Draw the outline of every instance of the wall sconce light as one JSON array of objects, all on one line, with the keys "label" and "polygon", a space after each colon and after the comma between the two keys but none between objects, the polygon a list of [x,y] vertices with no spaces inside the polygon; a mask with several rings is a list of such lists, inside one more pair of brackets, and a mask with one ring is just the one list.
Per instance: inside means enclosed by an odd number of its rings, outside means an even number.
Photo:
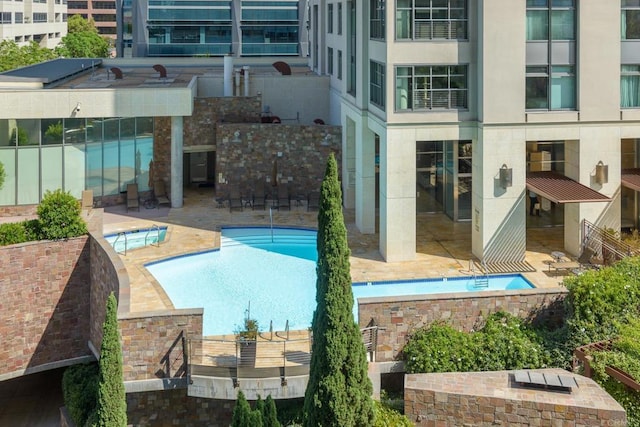
[{"label": "wall sconce light", "polygon": [[233,135],[234,139],[232,140],[235,142],[239,142],[240,140],[240,135],[241,135],[240,131],[235,131]]},{"label": "wall sconce light", "polygon": [[75,108],[74,107],[74,112],[77,113],[81,111],[81,102],[77,102],[77,104]]},{"label": "wall sconce light", "polygon": [[330,143],[332,139],[332,135],[328,133],[324,135],[324,137],[322,141],[321,140],[321,145],[326,146],[328,146]]},{"label": "wall sconce light", "polygon": [[508,168],[506,164],[503,164],[501,168],[499,170],[499,174],[500,186],[505,189],[512,186],[512,168]]},{"label": "wall sconce light", "polygon": [[596,183],[600,184],[604,184],[608,183],[608,165],[603,164],[603,162],[599,161],[596,166],[595,177],[595,179]]}]

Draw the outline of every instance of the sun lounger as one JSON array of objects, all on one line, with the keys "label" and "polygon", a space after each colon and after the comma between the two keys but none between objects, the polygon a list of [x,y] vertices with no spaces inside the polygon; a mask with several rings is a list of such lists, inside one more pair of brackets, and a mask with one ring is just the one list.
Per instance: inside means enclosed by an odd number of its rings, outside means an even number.
[{"label": "sun lounger", "polygon": [[158,206],[164,204],[171,206],[170,200],[168,197],[165,184],[163,180],[156,180],[153,187],[154,193]]},{"label": "sun lounger", "polygon": [[127,189],[126,193],[127,201],[127,211],[130,209],[137,209],[139,212],[139,207],[140,205],[139,200],[138,185],[135,183],[127,184]]},{"label": "sun lounger", "polygon": [[237,190],[231,190],[230,194],[229,195],[229,208],[231,213],[234,209],[240,209],[238,210],[243,211],[244,204],[243,203],[242,197],[239,191]]},{"label": "sun lounger", "polygon": [[291,208],[291,200],[289,192],[287,186],[282,185],[277,188],[277,206],[279,210],[285,209],[290,210]]},{"label": "sun lounger", "polygon": [[553,275],[557,275],[559,271],[568,271],[572,272],[574,270],[578,269],[582,266],[579,262],[569,261],[561,261],[557,262],[553,262],[549,263],[549,271],[554,270],[555,274]]},{"label": "sun lounger", "polygon": [[266,195],[265,190],[263,184],[257,184],[254,190],[251,204],[253,209],[259,208],[263,210],[266,208]]}]

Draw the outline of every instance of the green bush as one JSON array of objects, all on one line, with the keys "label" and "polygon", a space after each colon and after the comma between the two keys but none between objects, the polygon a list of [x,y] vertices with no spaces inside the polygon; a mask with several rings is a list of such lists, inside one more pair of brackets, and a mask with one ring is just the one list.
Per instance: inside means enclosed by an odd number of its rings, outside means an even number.
[{"label": "green bush", "polygon": [[432,372],[458,372],[538,368],[548,366],[551,358],[537,334],[520,319],[506,313],[498,312],[490,316],[482,329],[472,333],[460,332],[445,324],[434,324],[416,331],[404,348],[407,371],[411,373]]},{"label": "green bush", "polygon": [[91,363],[89,364],[74,365],[67,368],[63,375],[62,386],[64,403],[71,418],[77,426],[85,426],[91,415],[95,411],[97,399],[98,371],[98,367],[97,363]]},{"label": "green bush", "polygon": [[37,209],[43,239],[56,240],[79,236],[87,233],[87,227],[85,222],[81,217],[81,208],[79,202],[69,193],[58,189],[53,192],[47,191],[43,199]]},{"label": "green bush", "polygon": [[12,245],[13,244],[22,243],[28,241],[24,222],[17,222],[15,223],[4,223],[0,224],[0,246]]},{"label": "green bush", "polygon": [[375,422],[373,427],[412,427],[413,425],[406,416],[392,408],[379,401],[374,401]]}]

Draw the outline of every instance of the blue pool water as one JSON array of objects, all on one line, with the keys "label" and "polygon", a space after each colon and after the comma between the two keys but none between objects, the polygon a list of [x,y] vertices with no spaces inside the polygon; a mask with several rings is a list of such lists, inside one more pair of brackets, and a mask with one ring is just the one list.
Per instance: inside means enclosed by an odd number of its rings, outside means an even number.
[{"label": "blue pool water", "polygon": [[[267,332],[271,320],[275,330],[283,330],[287,321],[291,329],[303,329],[310,326],[315,307],[316,263],[316,234],[314,230],[279,228],[272,229],[259,227],[243,228],[223,228],[220,249],[147,264],[146,267],[162,286],[176,308],[204,307],[203,335],[218,335],[234,332],[242,323],[249,308],[251,318],[257,319],[261,330]],[[453,292],[532,288],[531,284],[520,275],[491,276],[488,287],[476,288],[472,278],[431,279],[391,282],[353,283],[354,298]],[[357,304],[354,304],[354,315],[357,319]]]},{"label": "blue pool water", "polygon": [[126,249],[130,250],[158,243],[164,241],[167,231],[167,226],[157,228],[148,228],[129,231],[126,232],[118,238],[119,234],[109,234],[104,236],[108,243],[118,252],[125,252],[125,242],[126,244]]}]

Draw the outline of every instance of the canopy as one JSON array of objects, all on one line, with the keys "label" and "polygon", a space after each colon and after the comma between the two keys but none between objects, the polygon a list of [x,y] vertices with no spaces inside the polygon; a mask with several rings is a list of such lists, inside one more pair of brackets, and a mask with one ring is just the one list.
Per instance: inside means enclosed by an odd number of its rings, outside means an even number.
[{"label": "canopy", "polygon": [[610,202],[610,198],[578,182],[556,172],[550,171],[545,171],[541,172],[528,172],[526,180],[526,185],[528,189],[533,191],[540,196],[549,200],[555,203],[561,203],[602,202]]}]

